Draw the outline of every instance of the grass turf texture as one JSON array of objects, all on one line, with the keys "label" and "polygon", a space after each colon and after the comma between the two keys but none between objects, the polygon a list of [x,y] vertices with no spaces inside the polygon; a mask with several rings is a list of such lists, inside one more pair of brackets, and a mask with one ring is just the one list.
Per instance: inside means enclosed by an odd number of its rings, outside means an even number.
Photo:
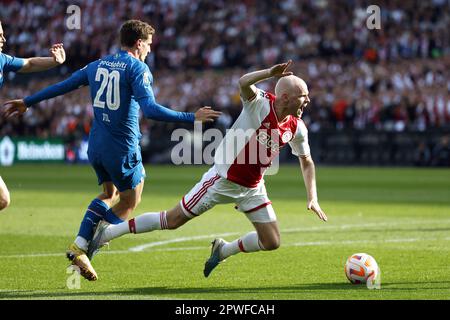
[{"label": "grass turf texture", "polygon": [[[66,247],[73,241],[87,205],[100,192],[95,175],[89,166],[41,165],[17,165],[0,171],[11,192],[13,205],[0,213],[0,299],[322,299],[450,299],[450,170],[389,168],[339,168],[317,167],[317,176],[320,203],[330,220],[325,224],[306,209],[305,190],[298,166],[283,166],[277,175],[266,177],[267,188],[277,214],[281,231],[282,245],[277,251],[234,255],[215,270],[207,280],[201,271],[210,252],[210,241],[218,234],[230,241],[253,229],[247,219],[230,205],[220,205],[177,230],[125,236],[113,241],[109,249],[96,256],[93,262],[100,279],[95,282],[81,281],[81,289],[67,289],[67,261],[64,255]],[[171,208],[200,178],[207,167],[149,166],[142,201],[134,214]],[[375,257],[382,271],[382,290],[368,290],[365,286],[349,284],[344,274],[344,264],[348,256],[358,252],[365,252]]]}]

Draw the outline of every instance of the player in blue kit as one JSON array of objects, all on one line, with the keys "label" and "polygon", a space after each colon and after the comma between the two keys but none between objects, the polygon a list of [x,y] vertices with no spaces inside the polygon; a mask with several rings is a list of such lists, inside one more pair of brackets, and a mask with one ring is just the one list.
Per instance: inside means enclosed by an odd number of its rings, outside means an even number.
[{"label": "player in blue kit", "polygon": [[[0,89],[3,85],[4,79],[4,74],[8,72],[29,73],[43,71],[50,69],[64,63],[65,59],[65,52],[62,44],[56,44],[51,47],[50,50],[52,57],[36,57],[24,59],[15,57],[2,53],[3,47],[6,43],[6,39],[1,22],[0,20]],[[10,202],[10,195],[6,185],[1,176],[0,177],[0,210],[2,210],[9,206]]]},{"label": "player in blue kit", "polygon": [[209,107],[200,108],[196,113],[177,112],[161,106],[156,101],[152,90],[153,76],[144,61],[149,52],[155,30],[147,23],[136,20],[129,20],[123,24],[120,30],[121,51],[93,62],[64,80],[22,100],[6,101],[4,113],[6,117],[24,113],[28,107],[47,99],[70,92],[82,86],[89,85],[94,111],[94,119],[89,138],[88,157],[97,175],[99,184],[103,184],[103,192],[91,202],[82,221],[78,235],[67,251],[67,256],[80,270],[81,275],[91,281],[97,279],[97,275],[86,254],[89,242],[92,238],[95,227],[102,219],[114,225],[123,222],[140,202],[144,184],[145,172],[142,161],[139,143],[141,136],[139,128],[139,107],[147,118],[164,121],[193,123],[195,121],[210,122],[219,117],[221,113],[213,110]]}]

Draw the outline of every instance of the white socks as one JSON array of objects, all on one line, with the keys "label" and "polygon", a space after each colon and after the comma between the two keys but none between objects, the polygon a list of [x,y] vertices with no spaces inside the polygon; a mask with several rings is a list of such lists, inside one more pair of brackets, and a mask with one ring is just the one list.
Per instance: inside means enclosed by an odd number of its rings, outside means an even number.
[{"label": "white socks", "polygon": [[88,244],[87,240],[80,236],[77,236],[74,242],[80,249],[86,252],[87,252],[88,248]]},{"label": "white socks", "polygon": [[104,237],[104,241],[109,241],[116,238],[128,233],[140,233],[149,232],[155,230],[159,230],[168,229],[166,214],[166,210],[161,212],[151,212],[140,215],[135,218],[125,222],[115,225],[109,225],[105,231]]},{"label": "white socks", "polygon": [[[160,212],[151,212],[140,215],[126,222],[114,225],[109,225],[105,231],[103,240],[106,242],[114,239],[128,233],[140,233],[149,232],[155,230],[159,230],[168,229],[166,211]],[[222,260],[227,258],[240,252],[245,252],[245,253],[261,251],[265,249],[260,242],[256,231],[252,231],[233,241],[228,243],[227,242],[222,246],[220,254]],[[76,240],[77,245],[82,248],[83,243],[79,244]]]},{"label": "white socks", "polygon": [[224,245],[221,250],[221,259],[225,259],[230,256],[236,254],[240,252],[256,252],[264,249],[264,247],[260,244],[258,236],[256,230],[243,236],[242,237]]}]

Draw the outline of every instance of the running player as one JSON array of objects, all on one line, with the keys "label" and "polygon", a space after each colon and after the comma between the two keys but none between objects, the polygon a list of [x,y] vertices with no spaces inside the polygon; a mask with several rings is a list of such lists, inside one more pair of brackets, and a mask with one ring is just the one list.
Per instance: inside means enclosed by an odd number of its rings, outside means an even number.
[{"label": "running player", "polygon": [[145,173],[139,143],[141,136],[139,128],[139,106],[147,118],[158,120],[175,122],[214,121],[221,113],[213,110],[209,107],[200,108],[196,113],[176,112],[160,105],[156,101],[152,90],[153,78],[149,68],[144,62],[151,49],[152,39],[155,30],[147,23],[137,20],[129,20],[123,24],[120,30],[121,50],[91,63],[75,73],[69,78],[24,99],[5,102],[5,117],[24,113],[28,107],[47,99],[70,92],[82,86],[89,85],[94,111],[94,119],[89,138],[88,157],[98,177],[98,183],[103,185],[103,192],[93,200],[88,207],[80,227],[78,235],[67,251],[67,256],[72,263],[80,268],[80,274],[88,280],[97,280],[97,275],[86,254],[89,242],[92,238],[97,223],[103,219],[109,223],[116,224],[123,222],[140,202],[144,184]]}]

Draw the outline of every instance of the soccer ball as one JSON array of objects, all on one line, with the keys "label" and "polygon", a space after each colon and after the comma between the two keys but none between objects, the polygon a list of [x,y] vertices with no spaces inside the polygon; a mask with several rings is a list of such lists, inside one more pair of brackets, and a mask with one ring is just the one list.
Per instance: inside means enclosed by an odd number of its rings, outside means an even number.
[{"label": "soccer ball", "polygon": [[356,284],[363,284],[368,282],[368,281],[372,283],[379,275],[380,271],[377,263],[373,257],[365,253],[357,253],[350,256],[347,260],[345,264],[345,272],[346,276],[351,283]]}]

